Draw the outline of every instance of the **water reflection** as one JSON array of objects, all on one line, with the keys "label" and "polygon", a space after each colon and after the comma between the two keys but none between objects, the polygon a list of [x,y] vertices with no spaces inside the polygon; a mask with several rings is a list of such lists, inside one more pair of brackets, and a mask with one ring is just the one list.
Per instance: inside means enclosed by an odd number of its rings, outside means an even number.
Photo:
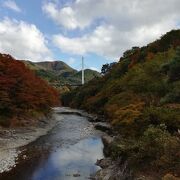
[{"label": "water reflection", "polygon": [[82,140],[74,145],[72,145],[67,148],[61,148],[51,154],[45,164],[36,170],[33,175],[32,180],[75,180],[73,179],[83,180],[87,179],[99,169],[100,168],[95,165],[96,160],[99,159],[103,157],[103,145],[101,139],[102,138],[97,137],[91,138],[93,137]]}]

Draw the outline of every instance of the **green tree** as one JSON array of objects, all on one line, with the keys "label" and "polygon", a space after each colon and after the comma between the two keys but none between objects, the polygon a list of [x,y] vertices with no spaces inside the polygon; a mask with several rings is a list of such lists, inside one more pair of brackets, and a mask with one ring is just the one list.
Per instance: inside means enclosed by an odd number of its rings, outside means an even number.
[{"label": "green tree", "polygon": [[180,47],[178,47],[176,51],[176,54],[174,58],[169,64],[169,70],[168,74],[170,82],[171,81],[175,81],[180,80]]}]

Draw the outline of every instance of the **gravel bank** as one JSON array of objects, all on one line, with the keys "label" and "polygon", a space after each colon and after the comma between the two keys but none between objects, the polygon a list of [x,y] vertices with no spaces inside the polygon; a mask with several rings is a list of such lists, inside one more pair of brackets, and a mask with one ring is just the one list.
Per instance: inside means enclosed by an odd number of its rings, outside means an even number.
[{"label": "gravel bank", "polygon": [[55,112],[51,118],[45,118],[41,121],[35,126],[31,127],[11,128],[1,128],[0,126],[0,173],[11,170],[16,164],[18,156],[21,152],[18,148],[24,146],[34,141],[41,136],[42,136],[48,133],[48,131],[52,129],[61,119],[62,118],[56,116],[57,109],[55,107]]}]

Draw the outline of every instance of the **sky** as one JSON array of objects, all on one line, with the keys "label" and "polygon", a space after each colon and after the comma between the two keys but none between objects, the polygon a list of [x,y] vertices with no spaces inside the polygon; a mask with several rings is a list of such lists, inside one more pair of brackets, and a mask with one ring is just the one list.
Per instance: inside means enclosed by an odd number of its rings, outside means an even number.
[{"label": "sky", "polygon": [[125,50],[130,49],[134,46],[143,46],[157,39],[170,30],[180,28],[180,0],[32,0],[28,1],[22,0],[0,0],[0,52],[10,54],[17,59],[21,59],[30,60],[35,62],[46,61],[61,60],[76,69],[80,69],[81,65],[81,57],[84,56],[85,62],[85,67],[100,71],[102,64],[118,61]]}]

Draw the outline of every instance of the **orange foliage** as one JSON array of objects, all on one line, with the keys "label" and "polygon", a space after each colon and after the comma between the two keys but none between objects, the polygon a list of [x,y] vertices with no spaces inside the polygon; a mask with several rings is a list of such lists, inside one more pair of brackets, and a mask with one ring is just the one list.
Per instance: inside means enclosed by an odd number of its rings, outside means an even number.
[{"label": "orange foliage", "polygon": [[155,56],[154,53],[150,52],[148,52],[146,59],[148,60],[152,60],[154,57]]},{"label": "orange foliage", "polygon": [[109,118],[113,120],[112,123],[114,125],[132,125],[137,118],[142,114],[142,111],[145,105],[145,102],[139,97],[135,94],[131,92],[124,92],[126,93],[122,93],[113,98],[105,107],[108,114]]}]

